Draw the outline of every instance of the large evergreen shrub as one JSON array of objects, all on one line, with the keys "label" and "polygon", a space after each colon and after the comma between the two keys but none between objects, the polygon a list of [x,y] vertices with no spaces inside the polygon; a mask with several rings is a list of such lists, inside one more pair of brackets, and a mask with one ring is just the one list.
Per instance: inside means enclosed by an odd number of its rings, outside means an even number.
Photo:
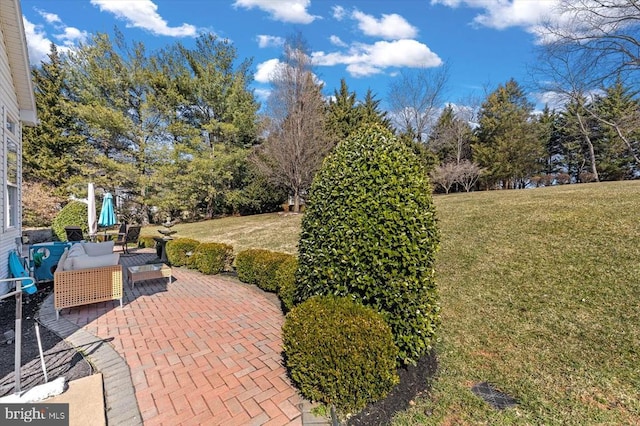
[{"label": "large evergreen shrub", "polygon": [[84,234],[88,234],[88,205],[80,201],[71,201],[64,206],[54,219],[52,225],[52,230],[55,236],[61,241],[67,241],[66,233],[64,228],[67,226],[80,226]]},{"label": "large evergreen shrub", "polygon": [[399,380],[396,371],[396,359],[398,350],[394,343],[391,331],[380,314],[373,309],[354,302],[349,299],[330,296],[312,297],[288,313],[283,326],[283,345],[286,363],[292,378],[304,396],[311,400],[334,405],[343,416],[360,410],[370,403],[384,398]]},{"label": "large evergreen shrub", "polygon": [[295,296],[298,303],[314,295],[331,294],[351,297],[382,312],[391,327],[399,351],[399,360],[414,364],[431,346],[439,317],[439,310],[434,275],[435,254],[440,244],[428,177],[419,159],[384,127],[373,125],[366,128],[362,128],[340,143],[324,163],[313,181],[302,226],[299,248],[299,265]]}]

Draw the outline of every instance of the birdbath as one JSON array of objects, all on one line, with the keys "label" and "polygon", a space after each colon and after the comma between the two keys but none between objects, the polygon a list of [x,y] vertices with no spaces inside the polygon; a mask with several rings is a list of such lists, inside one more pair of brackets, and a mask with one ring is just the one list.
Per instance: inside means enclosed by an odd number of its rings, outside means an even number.
[{"label": "birdbath", "polygon": [[166,237],[164,238],[171,238],[169,237],[177,232],[178,231],[167,229],[161,229],[157,231]]},{"label": "birdbath", "polygon": [[171,231],[171,227],[173,227],[174,223],[169,221],[166,222],[161,225],[163,225],[165,229],[159,229],[158,232],[162,234],[167,239],[171,239],[171,235],[175,234],[178,231],[172,230]]},{"label": "birdbath", "polygon": [[[156,252],[158,259],[160,262],[168,264],[168,260],[165,247],[167,242],[174,239],[170,236],[178,232],[170,229],[175,223],[168,221],[163,223],[164,229],[160,229],[157,231],[163,235],[163,238],[153,238],[156,242]],[[155,259],[153,262],[156,263]]]}]

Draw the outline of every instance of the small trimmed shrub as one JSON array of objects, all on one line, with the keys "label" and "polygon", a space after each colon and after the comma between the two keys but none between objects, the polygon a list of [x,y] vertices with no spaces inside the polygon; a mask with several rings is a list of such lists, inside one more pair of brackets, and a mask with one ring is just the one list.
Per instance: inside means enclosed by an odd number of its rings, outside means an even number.
[{"label": "small trimmed shrub", "polygon": [[196,269],[205,274],[213,275],[214,274],[218,274],[224,271],[230,270],[233,259],[233,248],[231,245],[219,243],[202,243],[196,247],[190,260],[190,264]]},{"label": "small trimmed shrub", "polygon": [[153,236],[145,235],[141,235],[138,240],[138,244],[140,248],[154,248],[155,246],[155,241]]},{"label": "small trimmed shrub", "polygon": [[181,266],[190,266],[190,257],[186,253],[193,253],[200,242],[196,240],[187,238],[177,238],[167,242],[166,247],[167,258],[172,266],[180,267]]},{"label": "small trimmed shrub", "polygon": [[305,397],[311,400],[334,405],[341,416],[359,411],[368,404],[384,398],[399,381],[396,371],[396,359],[398,352],[390,329],[380,314],[373,309],[356,303],[349,299],[332,296],[316,296],[295,307],[287,314],[283,328],[283,346],[285,354],[285,361],[292,379]]},{"label": "small trimmed shrub", "polygon": [[298,265],[297,257],[290,255],[286,258],[285,258],[276,271],[276,280],[278,283],[278,295],[283,305],[285,314],[293,308],[294,304],[295,280],[295,276]]},{"label": "small trimmed shrub", "polygon": [[256,285],[265,291],[274,292],[278,291],[279,284],[277,280],[276,273],[282,262],[290,256],[289,254],[274,252],[262,249],[248,249],[238,254],[235,261],[235,265],[238,277],[242,282]]},{"label": "small trimmed shrub", "polygon": [[434,276],[435,257],[439,244],[439,238],[428,176],[419,158],[387,129],[378,125],[362,127],[340,143],[326,159],[313,181],[302,226],[299,247],[299,266],[296,278],[295,302],[303,301],[312,296],[330,294],[349,297],[382,313],[393,331],[401,362],[413,364],[431,349],[439,319],[438,299]]},{"label": "small trimmed shrub", "polygon": [[63,207],[53,221],[52,228],[54,235],[61,241],[67,241],[66,233],[64,228],[67,226],[80,226],[84,234],[88,233],[88,209],[87,204],[79,201],[72,201]]}]

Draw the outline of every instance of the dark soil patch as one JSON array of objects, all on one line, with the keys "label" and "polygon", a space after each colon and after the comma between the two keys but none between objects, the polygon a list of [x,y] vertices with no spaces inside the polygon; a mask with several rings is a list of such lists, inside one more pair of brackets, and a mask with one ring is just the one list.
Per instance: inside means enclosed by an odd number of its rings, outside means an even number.
[{"label": "dark soil patch", "polygon": [[395,413],[407,409],[412,401],[417,397],[429,389],[431,379],[435,374],[437,367],[437,359],[434,351],[424,356],[418,361],[416,366],[408,366],[398,369],[400,380],[399,384],[392,390],[386,398],[369,405],[359,413],[348,420],[346,425],[353,426],[362,426],[385,425],[390,423]]},{"label": "dark soil patch", "polygon": [[[21,380],[21,387],[23,391],[30,389],[45,382],[40,360],[35,327],[35,323],[40,305],[52,291],[53,282],[38,283],[38,291],[32,295],[23,294],[22,313]],[[40,333],[46,368],[49,382],[63,375],[67,381],[77,379],[92,374],[92,367],[84,357],[57,335],[41,325]],[[15,298],[8,298],[0,301],[0,397],[14,392],[15,339],[7,342],[3,335],[6,331],[15,331]]]}]

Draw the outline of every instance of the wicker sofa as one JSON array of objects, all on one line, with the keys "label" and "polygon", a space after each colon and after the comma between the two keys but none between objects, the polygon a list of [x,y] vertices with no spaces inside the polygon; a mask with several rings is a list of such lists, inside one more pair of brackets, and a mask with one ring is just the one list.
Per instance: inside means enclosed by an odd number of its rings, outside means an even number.
[{"label": "wicker sofa", "polygon": [[54,304],[57,319],[61,309],[118,299],[122,308],[123,288],[123,279],[122,266],[118,264],[119,254],[113,252],[113,241],[105,243],[76,243],[61,256],[54,274]]}]

